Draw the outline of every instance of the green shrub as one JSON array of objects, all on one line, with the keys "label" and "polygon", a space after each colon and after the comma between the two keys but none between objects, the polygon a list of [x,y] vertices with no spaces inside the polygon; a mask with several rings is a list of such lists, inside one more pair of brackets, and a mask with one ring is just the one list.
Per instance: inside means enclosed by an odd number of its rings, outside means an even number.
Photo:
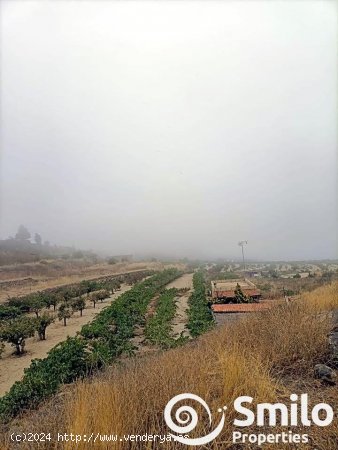
[{"label": "green shrub", "polygon": [[22,310],[20,308],[13,306],[6,306],[0,305],[0,321],[3,320],[13,319],[13,318],[17,317],[22,314]]},{"label": "green shrub", "polygon": [[45,340],[46,338],[46,331],[47,327],[55,321],[55,317],[50,314],[51,313],[44,312],[43,314],[36,319],[36,330],[38,333],[40,340]]},{"label": "green shrub", "polygon": [[64,326],[68,325],[67,324],[67,319],[69,319],[72,315],[74,311],[72,308],[70,308],[72,307],[65,302],[59,306],[58,313],[58,317],[59,321],[63,321]]},{"label": "green shrub", "polygon": [[172,327],[171,323],[175,315],[176,307],[175,297],[177,296],[177,289],[173,288],[172,289],[166,290],[162,293],[158,301],[155,314],[147,321],[145,329],[145,337],[153,344],[158,345],[162,348],[166,348],[175,347],[176,341],[172,335]]},{"label": "green shrub", "polygon": [[26,369],[23,379],[14,383],[9,392],[5,396],[0,399],[0,416],[3,420],[7,420],[17,415],[23,409],[36,407],[44,398],[56,393],[59,387],[63,383],[68,383],[88,373],[88,359],[86,349],[86,342],[76,337],[74,338],[69,338],[52,349],[49,353],[47,358],[33,360],[30,367]]},{"label": "green shrub", "polygon": [[80,311],[80,315],[81,317],[83,313],[83,309],[85,309],[86,303],[85,299],[81,297],[76,297],[76,298],[72,300],[71,305],[73,312]]},{"label": "green shrub", "polygon": [[188,322],[188,327],[193,338],[202,334],[210,329],[214,325],[214,321],[212,315],[206,296],[206,290],[204,278],[202,272],[196,272],[193,277],[193,284],[194,290],[189,299]]},{"label": "green shrub", "polygon": [[36,329],[36,320],[29,317],[20,316],[10,320],[2,323],[0,327],[0,339],[1,341],[10,343],[16,350],[15,352],[18,356],[24,353],[25,344],[25,340],[29,337],[33,336]]}]

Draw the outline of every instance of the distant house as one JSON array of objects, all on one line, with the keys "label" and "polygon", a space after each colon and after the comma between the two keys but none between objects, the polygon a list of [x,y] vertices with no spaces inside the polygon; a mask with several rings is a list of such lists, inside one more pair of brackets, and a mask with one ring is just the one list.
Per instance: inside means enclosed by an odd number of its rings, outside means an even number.
[{"label": "distant house", "polygon": [[250,281],[246,279],[235,279],[231,280],[219,280],[211,281],[211,295],[213,303],[221,303],[226,304],[231,303],[235,300],[236,296],[235,291],[238,284],[242,291],[245,296],[250,297],[255,300],[259,300],[261,296],[260,290]]}]

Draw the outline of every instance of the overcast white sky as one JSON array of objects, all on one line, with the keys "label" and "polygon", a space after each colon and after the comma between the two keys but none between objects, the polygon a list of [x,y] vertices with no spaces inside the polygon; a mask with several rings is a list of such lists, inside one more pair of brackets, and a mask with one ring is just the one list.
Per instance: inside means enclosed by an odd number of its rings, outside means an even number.
[{"label": "overcast white sky", "polygon": [[123,253],[215,257],[240,256],[239,240],[248,239],[248,258],[278,259],[337,258],[337,7],[335,1],[124,1],[39,1],[1,0],[1,202],[0,237],[13,236],[20,223],[54,243],[106,251],[115,254]]}]

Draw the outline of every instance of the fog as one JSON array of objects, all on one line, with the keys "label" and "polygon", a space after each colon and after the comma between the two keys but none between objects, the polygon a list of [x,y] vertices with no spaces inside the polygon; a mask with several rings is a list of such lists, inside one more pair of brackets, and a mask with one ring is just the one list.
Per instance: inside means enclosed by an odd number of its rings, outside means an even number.
[{"label": "fog", "polygon": [[246,258],[271,259],[316,259],[337,257],[337,9],[335,1],[203,1],[139,2],[127,1],[3,1],[1,5],[1,199],[0,239],[15,234],[19,223],[54,243],[112,254],[124,254],[208,258],[240,256],[239,240],[247,239]]}]

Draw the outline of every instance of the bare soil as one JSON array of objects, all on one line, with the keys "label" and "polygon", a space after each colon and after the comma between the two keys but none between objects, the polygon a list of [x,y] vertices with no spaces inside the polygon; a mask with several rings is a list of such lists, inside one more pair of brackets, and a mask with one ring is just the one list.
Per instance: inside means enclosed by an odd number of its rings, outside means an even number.
[{"label": "bare soil", "polygon": [[174,288],[180,289],[185,288],[193,289],[193,283],[192,281],[193,279],[193,274],[191,273],[187,273],[173,281],[166,286],[167,289]]},{"label": "bare soil", "polygon": [[176,338],[181,335],[190,337],[190,333],[186,327],[188,320],[187,311],[189,307],[188,302],[191,292],[193,288],[193,274],[184,274],[184,275],[171,283],[167,287],[168,289],[173,287],[178,289],[187,288],[190,290],[180,296],[177,297],[177,305],[176,314],[174,318],[172,323],[173,329],[173,336]]}]

